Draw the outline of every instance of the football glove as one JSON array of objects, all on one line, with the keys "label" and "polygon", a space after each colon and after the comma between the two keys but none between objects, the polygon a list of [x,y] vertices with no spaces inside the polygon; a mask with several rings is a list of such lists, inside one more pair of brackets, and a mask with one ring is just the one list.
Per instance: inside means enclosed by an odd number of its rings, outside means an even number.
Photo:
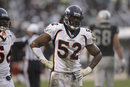
[{"label": "football glove", "polygon": [[1,42],[5,41],[7,36],[6,35],[4,32],[0,32],[0,42]]},{"label": "football glove", "polygon": [[52,61],[44,60],[40,60],[46,67],[52,70],[53,66],[53,62]]},{"label": "football glove", "polygon": [[87,68],[81,70],[80,73],[81,73],[83,77],[87,75],[92,72],[92,71],[91,67],[88,66]]},{"label": "football glove", "polygon": [[83,77],[83,75],[79,72],[81,71],[77,71],[75,72],[74,73],[74,79],[78,79],[80,81]]},{"label": "football glove", "polygon": [[93,71],[92,70],[90,67],[85,68],[87,69],[83,69],[79,71],[74,72],[74,74],[75,78],[79,80],[79,81],[84,77]]},{"label": "football glove", "polygon": [[121,59],[122,66],[126,67],[127,65],[125,58]]}]

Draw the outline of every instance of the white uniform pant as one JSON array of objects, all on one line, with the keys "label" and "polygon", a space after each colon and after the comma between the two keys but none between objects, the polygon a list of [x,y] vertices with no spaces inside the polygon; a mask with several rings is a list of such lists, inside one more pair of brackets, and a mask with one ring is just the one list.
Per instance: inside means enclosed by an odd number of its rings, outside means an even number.
[{"label": "white uniform pant", "polygon": [[76,79],[74,79],[74,74],[70,73],[62,73],[53,71],[51,74],[50,82],[49,86],[50,85],[49,87],[79,87],[80,83],[81,82]]},{"label": "white uniform pant", "polygon": [[5,77],[0,77],[0,87],[15,87],[12,79],[8,81]]},{"label": "white uniform pant", "polygon": [[96,75],[95,82],[95,87],[103,87],[105,82],[106,86],[107,87],[113,87],[114,73],[114,57],[103,57],[99,63],[95,68],[95,77]]}]

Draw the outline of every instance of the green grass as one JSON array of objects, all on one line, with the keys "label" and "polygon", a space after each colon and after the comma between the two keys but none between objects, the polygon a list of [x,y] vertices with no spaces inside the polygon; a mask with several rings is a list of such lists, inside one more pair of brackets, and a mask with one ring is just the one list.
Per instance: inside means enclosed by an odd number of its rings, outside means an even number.
[{"label": "green grass", "polygon": [[[114,87],[130,87],[130,79],[128,80],[118,80],[114,81]],[[92,81],[85,81],[84,83],[83,81],[83,86],[81,87],[94,87],[94,82]],[[26,87],[24,84],[16,83],[15,82],[15,87]],[[42,82],[41,85],[41,87],[48,87],[48,82]]]},{"label": "green grass", "polygon": [[[114,81],[114,87],[130,87],[130,79],[128,80],[118,80]],[[92,81],[85,81],[87,82],[83,82],[83,86],[81,87],[94,87],[94,82]],[[104,87],[105,87],[105,86],[104,85]]]}]

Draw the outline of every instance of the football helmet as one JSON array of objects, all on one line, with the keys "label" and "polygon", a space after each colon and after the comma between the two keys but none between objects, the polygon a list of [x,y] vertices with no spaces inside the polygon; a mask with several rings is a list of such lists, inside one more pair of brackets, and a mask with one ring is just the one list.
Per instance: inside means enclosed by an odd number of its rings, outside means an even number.
[{"label": "football helmet", "polygon": [[97,16],[97,19],[99,23],[109,23],[110,22],[111,14],[108,10],[103,10],[99,11],[99,12]]},{"label": "football helmet", "polygon": [[75,5],[72,5],[67,8],[66,9],[64,15],[64,24],[68,26],[69,27],[71,28],[69,29],[75,30],[79,28],[81,24],[82,18],[83,20],[83,15],[82,10],[79,6]]},{"label": "football helmet", "polygon": [[32,25],[31,23],[27,29],[28,32],[32,32],[37,33],[39,32],[39,26],[36,24],[32,23]]},{"label": "football helmet", "polygon": [[6,10],[2,8],[0,8],[0,30],[3,31],[4,31],[9,27],[10,23],[10,19]]}]

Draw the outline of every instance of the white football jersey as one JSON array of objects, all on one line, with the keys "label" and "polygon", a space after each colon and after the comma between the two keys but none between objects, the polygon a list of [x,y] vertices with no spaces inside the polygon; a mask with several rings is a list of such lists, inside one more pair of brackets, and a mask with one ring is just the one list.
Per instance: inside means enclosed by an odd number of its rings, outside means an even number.
[{"label": "white football jersey", "polygon": [[85,46],[93,44],[92,36],[91,32],[87,31],[87,29],[85,28],[80,28],[79,32],[78,33],[75,37],[71,38],[72,37],[68,34],[69,32],[65,29],[64,24],[57,23],[59,24],[51,24],[43,31],[46,33],[50,35],[54,45],[54,71],[61,72],[74,72],[81,69],[80,59],[79,57],[81,53],[81,52],[84,48]]},{"label": "white football jersey", "polygon": [[4,77],[5,76],[10,75],[10,65],[9,67],[10,63],[9,61],[10,61],[11,45],[12,46],[14,42],[16,37],[14,35],[10,30],[6,30],[5,32],[7,36],[6,40],[4,42],[0,42],[0,77]]}]

